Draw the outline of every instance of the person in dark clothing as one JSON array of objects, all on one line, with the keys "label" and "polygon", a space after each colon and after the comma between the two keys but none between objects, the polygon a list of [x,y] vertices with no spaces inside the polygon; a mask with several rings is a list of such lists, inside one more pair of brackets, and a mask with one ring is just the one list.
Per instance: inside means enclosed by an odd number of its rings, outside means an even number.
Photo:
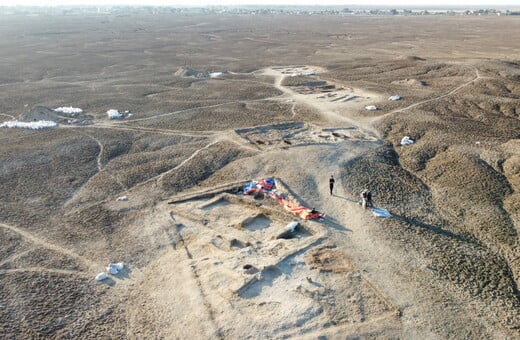
[{"label": "person in dark clothing", "polygon": [[333,195],[333,190],[335,181],[333,176],[332,174],[329,180],[330,195]]},{"label": "person in dark clothing", "polygon": [[370,191],[366,189],[362,191],[360,195],[361,199],[361,204],[364,209],[369,208],[373,208],[372,199],[372,195]]},{"label": "person in dark clothing", "polygon": [[372,195],[370,191],[367,191],[366,194],[366,206],[372,208],[373,208],[372,197]]}]

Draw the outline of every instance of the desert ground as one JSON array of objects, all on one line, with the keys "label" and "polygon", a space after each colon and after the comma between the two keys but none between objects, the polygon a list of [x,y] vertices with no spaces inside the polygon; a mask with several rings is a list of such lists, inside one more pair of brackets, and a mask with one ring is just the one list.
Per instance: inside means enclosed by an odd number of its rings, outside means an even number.
[{"label": "desert ground", "polygon": [[[203,339],[207,338],[398,339],[520,339],[520,245],[520,39],[519,17],[393,17],[265,15],[198,15],[133,13],[126,15],[70,15],[2,16],[0,26],[0,122],[51,120],[59,126],[40,130],[0,127],[0,337],[5,338],[116,338]],[[290,214],[267,195],[245,195],[240,191],[244,182],[274,177],[278,191],[293,201],[325,213],[324,221],[304,220]],[[372,191],[375,206],[390,211],[392,218],[378,218],[358,204],[360,191],[366,188]],[[116,274],[106,272],[107,263],[124,262],[124,268]],[[82,108],[82,113],[56,112],[59,107]],[[336,180],[333,195],[329,195],[328,180],[332,174]],[[107,110],[118,110],[123,117],[109,120]],[[292,221],[300,222],[294,233],[285,230]],[[100,271],[109,274],[103,282],[94,280]],[[415,143],[401,146],[402,137],[409,136]]]}]

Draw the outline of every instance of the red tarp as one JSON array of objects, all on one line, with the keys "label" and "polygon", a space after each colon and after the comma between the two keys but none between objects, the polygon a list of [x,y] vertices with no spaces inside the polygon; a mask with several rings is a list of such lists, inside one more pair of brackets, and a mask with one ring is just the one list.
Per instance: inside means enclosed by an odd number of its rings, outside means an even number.
[{"label": "red tarp", "polygon": [[263,193],[267,195],[272,198],[277,200],[279,204],[283,206],[285,210],[305,220],[313,219],[318,220],[322,219],[325,215],[317,211],[313,212],[310,208],[294,203],[290,201],[283,195],[278,194],[274,191],[276,188],[275,181],[270,178],[257,181],[252,181],[246,184],[243,189],[244,194],[247,195],[259,193]]}]

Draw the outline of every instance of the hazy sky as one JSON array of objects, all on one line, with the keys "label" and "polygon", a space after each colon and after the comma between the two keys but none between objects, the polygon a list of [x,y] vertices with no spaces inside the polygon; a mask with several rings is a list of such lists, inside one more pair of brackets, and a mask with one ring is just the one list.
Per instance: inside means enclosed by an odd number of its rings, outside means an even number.
[{"label": "hazy sky", "polygon": [[226,0],[135,0],[0,0],[0,5],[69,5],[84,4],[99,5],[116,4],[139,5],[143,4],[148,5],[198,6],[209,5],[251,5],[255,4],[276,5],[339,5],[347,7],[350,5],[374,5],[397,6],[465,6],[469,7],[482,6],[490,7],[505,6],[520,6],[520,0],[426,0],[393,0],[388,1],[380,0],[323,0],[321,1],[313,0]]}]

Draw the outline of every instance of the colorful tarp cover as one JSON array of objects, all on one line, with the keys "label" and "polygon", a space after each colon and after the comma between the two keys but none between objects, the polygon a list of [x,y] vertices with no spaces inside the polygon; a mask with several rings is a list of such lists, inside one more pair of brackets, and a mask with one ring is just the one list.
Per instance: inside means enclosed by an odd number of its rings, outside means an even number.
[{"label": "colorful tarp cover", "polygon": [[284,209],[292,214],[297,216],[305,220],[313,219],[318,220],[322,219],[325,216],[322,213],[315,211],[314,212],[309,208],[290,201],[285,195],[276,193],[275,191],[276,187],[276,183],[273,178],[261,179],[263,180],[257,181],[253,180],[245,184],[243,188],[243,194],[248,195],[259,193],[263,193],[274,199],[276,199],[280,205],[282,205]]}]

